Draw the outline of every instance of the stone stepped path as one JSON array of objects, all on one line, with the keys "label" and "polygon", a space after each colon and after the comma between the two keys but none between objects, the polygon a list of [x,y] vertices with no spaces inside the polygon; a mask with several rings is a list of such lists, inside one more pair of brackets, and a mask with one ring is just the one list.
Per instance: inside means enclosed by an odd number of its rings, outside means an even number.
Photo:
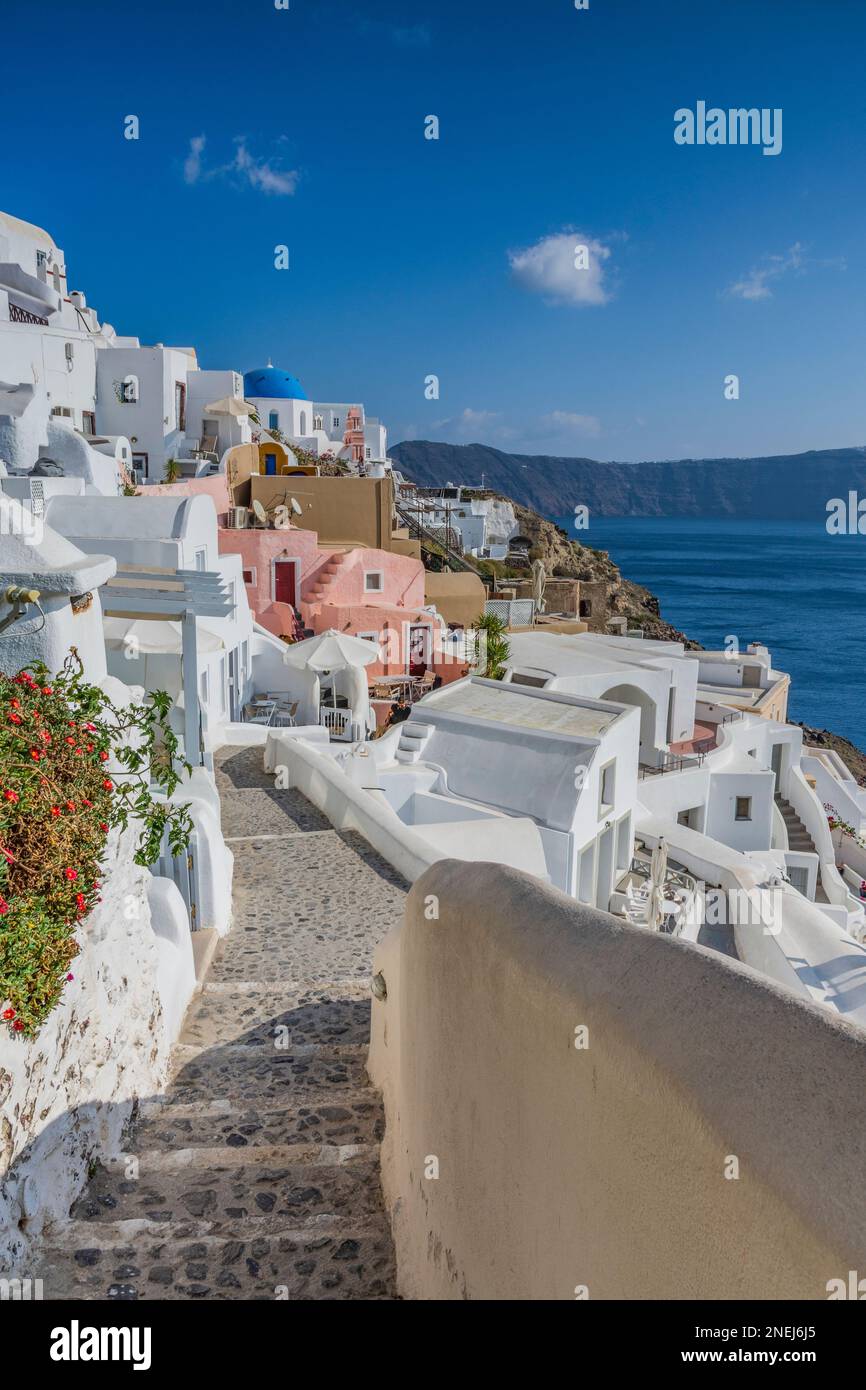
[{"label": "stone stepped path", "polygon": [[38,1270],[47,1299],[394,1299],[393,1246],[380,1192],[378,1151],[383,1129],[382,1106],[365,1073],[370,1017],[369,979],[373,946],[401,917],[407,884],[358,835],[337,832],[298,792],[278,791],[261,768],[261,749],[227,748],[216,759],[225,834],[235,854],[234,922],[202,991],[190,1005],[166,1094],[142,1100],[127,1154],[94,1174]]}]

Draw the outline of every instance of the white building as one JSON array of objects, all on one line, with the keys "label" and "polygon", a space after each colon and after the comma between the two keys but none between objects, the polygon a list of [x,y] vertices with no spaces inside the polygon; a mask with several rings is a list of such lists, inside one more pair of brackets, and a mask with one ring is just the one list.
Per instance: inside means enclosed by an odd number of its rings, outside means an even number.
[{"label": "white building", "polygon": [[267,367],[248,371],[244,377],[244,396],[256,409],[261,428],[268,431],[278,431],[286,439],[318,457],[329,454],[354,464],[363,470],[364,466],[384,463],[387,459],[387,432],[378,419],[366,416],[363,405],[357,404],[310,401],[300,381],[294,376],[268,363]]},{"label": "white building", "polygon": [[134,338],[97,355],[97,423],[108,435],[121,431],[131,440],[131,456],[137,481],[156,484],[164,480],[167,460],[179,461],[183,475],[212,470],[228,448],[251,441],[252,431],[239,373],[229,370],[199,370],[194,348],[143,346]]},{"label": "white building", "polygon": [[115,495],[131,460],[131,446],[118,429],[109,437],[97,435],[96,400],[96,365],[98,353],[116,341],[112,326],[100,323],[95,310],[88,306],[83,292],[69,290],[65,256],[47,231],[6,214],[0,214],[0,458],[10,471],[29,472],[33,470],[82,477],[90,490]]},{"label": "white building", "polygon": [[403,487],[398,503],[406,517],[435,532],[456,534],[460,539],[459,550],[478,558],[501,560],[508,556],[510,539],[518,534],[519,528],[512,503],[504,499],[472,497],[470,488],[448,487],[437,490]]}]

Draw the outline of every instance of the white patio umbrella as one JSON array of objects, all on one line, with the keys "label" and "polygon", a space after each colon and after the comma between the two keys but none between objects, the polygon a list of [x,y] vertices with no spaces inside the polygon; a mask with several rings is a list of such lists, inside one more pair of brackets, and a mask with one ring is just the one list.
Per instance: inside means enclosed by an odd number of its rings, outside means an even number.
[{"label": "white patio umbrella", "polygon": [[[108,649],[128,651],[131,656],[164,655],[181,655],[183,650],[182,624],[174,621],[104,617],[103,622],[105,644]],[[197,629],[197,652],[202,653],[213,653],[224,649],[224,643],[220,637],[198,624]]]},{"label": "white patio umbrella", "polygon": [[534,560],[531,567],[533,596],[536,612],[544,613],[544,594],[546,579],[546,572],[543,562],[539,560]]},{"label": "white patio umbrella", "polygon": [[668,861],[667,847],[664,838],[659,838],[657,845],[652,851],[650,873],[648,917],[647,925],[652,930],[658,930],[663,914],[664,890]]},{"label": "white patio umbrella", "polygon": [[365,729],[369,728],[370,710],[366,680],[361,674],[361,669],[380,659],[380,651],[377,643],[331,629],[287,647],[284,654],[285,663],[314,674],[313,704],[317,720],[320,697],[319,673],[349,670],[352,690],[351,706],[356,718]]},{"label": "white patio umbrella", "polygon": [[255,412],[255,407],[245,401],[230,396],[204,406],[204,415],[226,415],[236,418],[242,418]]}]

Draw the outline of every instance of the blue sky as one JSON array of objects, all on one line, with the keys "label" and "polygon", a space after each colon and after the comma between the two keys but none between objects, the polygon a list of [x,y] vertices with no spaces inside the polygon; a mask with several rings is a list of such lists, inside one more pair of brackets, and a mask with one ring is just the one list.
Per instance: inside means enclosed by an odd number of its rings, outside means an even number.
[{"label": "blue sky", "polygon": [[[866,259],[866,95],[861,58],[866,46],[866,7],[857,0],[590,0],[589,11],[575,11],[574,0],[443,0],[426,4],[296,0],[283,12],[269,0],[149,0],[147,5],[6,0],[4,81],[0,90],[0,207],[47,227],[65,249],[72,282],[122,334],[197,347],[202,366],[244,369],[272,360],[300,376],[312,398],[362,402],[387,422],[393,443],[405,436],[483,442],[518,451],[626,459],[761,454],[864,443]],[[716,105],[783,109],[783,148],[774,158],[754,146],[679,146],[673,140],[675,110]],[[591,247],[589,290],[573,291],[561,258],[571,241]],[[139,141],[122,138],[127,114],[140,117]],[[740,400],[724,399],[724,377],[740,376]],[[277,244],[289,246],[290,270],[273,268]],[[440,120],[440,140],[424,140],[424,117]],[[440,377],[440,399],[424,399],[429,374]]]}]

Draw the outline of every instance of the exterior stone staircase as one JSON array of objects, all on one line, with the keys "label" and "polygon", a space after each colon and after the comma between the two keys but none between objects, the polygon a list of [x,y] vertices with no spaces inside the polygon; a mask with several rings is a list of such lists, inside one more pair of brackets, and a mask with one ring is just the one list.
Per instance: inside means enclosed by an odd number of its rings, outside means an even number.
[{"label": "exterior stone staircase", "polygon": [[790,851],[816,853],[816,847],[808,831],[791,804],[776,792],[775,800],[785,822],[788,839],[788,843]]},{"label": "exterior stone staircase", "polygon": [[304,601],[311,606],[315,606],[320,609],[323,604],[327,602],[329,589],[335,577],[345,563],[348,555],[347,551],[333,551],[329,560],[319,568],[305,592]]},{"label": "exterior stone staircase", "polygon": [[224,832],[235,854],[234,924],[200,993],[189,1007],[167,1094],[143,1099],[127,1152],[107,1169],[99,1168],[40,1263],[45,1299],[387,1299],[395,1297],[392,1242],[380,1190],[378,1150],[384,1124],[380,1102],[365,1074],[370,1012],[369,978],[373,945],[401,917],[406,884],[358,835],[338,832],[298,792],[277,790],[261,768],[261,749],[225,749],[217,757]]},{"label": "exterior stone staircase", "polygon": [[404,763],[413,763],[418,762],[425,746],[433,730],[433,726],[413,720],[403,723],[395,754],[395,760]]}]

